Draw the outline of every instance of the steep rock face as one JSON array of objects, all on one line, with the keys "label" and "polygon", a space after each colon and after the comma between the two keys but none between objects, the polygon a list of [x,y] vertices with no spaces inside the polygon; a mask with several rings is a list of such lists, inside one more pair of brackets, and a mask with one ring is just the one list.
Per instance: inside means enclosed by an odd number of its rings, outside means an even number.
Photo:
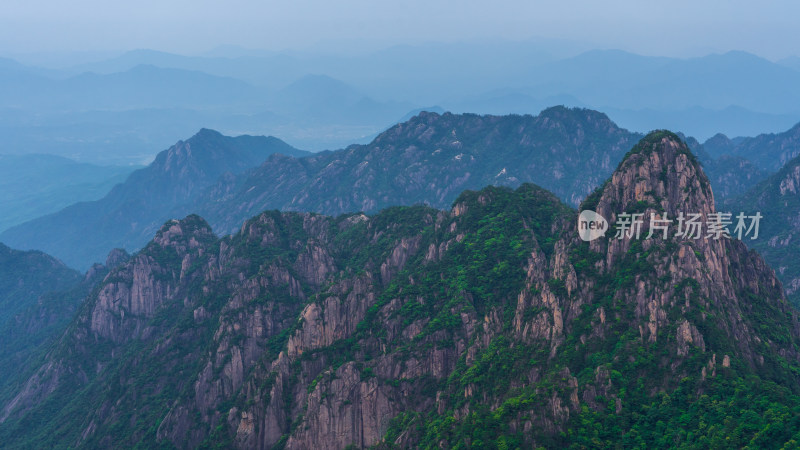
[{"label": "steep rock face", "polygon": [[[708,181],[686,146],[675,135],[660,133],[642,141],[622,163],[606,186],[597,193],[596,210],[612,224],[617,223],[620,213],[634,211],[643,213],[642,240],[624,239],[596,240],[591,243],[591,249],[605,255],[599,270],[613,273],[624,269],[620,264],[629,263],[632,252],[639,255],[653,272],[651,281],[641,275],[629,289],[616,293],[617,298],[636,298],[636,318],[648,320],[646,325],[640,325],[639,331],[643,340],[656,340],[661,328],[677,326],[678,354],[685,356],[689,342],[707,352],[702,337],[691,320],[678,321],[669,320],[669,311],[684,302],[679,309],[685,317],[694,307],[700,310],[715,309],[721,316],[715,325],[736,343],[739,354],[750,364],[762,363],[756,356],[759,340],[753,336],[753,323],[747,320],[753,297],[781,299],[780,284],[772,271],[757,257],[749,253],[741,241],[725,238],[716,239],[707,236],[708,228],[703,228],[700,239],[674,238],[678,223],[673,223],[669,239],[662,239],[660,230],[651,240],[644,239],[651,224],[651,219],[675,219],[681,214],[699,213],[704,227],[715,212],[714,199]],[[781,314],[792,315],[792,309],[780,301],[776,304]],[[661,283],[661,292],[647,293]],[[670,286],[684,286],[683,291],[667,289]],[[787,348],[780,351],[788,351],[796,358],[796,349]],[[737,269],[733,276],[731,268]]]},{"label": "steep rock face", "polygon": [[[353,361],[345,364],[331,374],[331,380],[309,394],[306,404],[306,412],[305,427],[289,438],[286,448],[297,449],[309,448],[338,449],[351,445],[362,448],[376,444],[387,431],[390,420],[399,412],[397,399],[388,397],[385,389],[381,389],[377,378],[362,379],[361,372]],[[326,395],[329,391],[336,394],[332,399]]]},{"label": "steep rock face", "polygon": [[[184,271],[193,261],[203,256],[203,244],[216,239],[208,225],[200,217],[190,216],[182,222],[175,220],[167,223],[156,235],[151,245],[152,249],[158,251],[155,256],[139,254],[127,262],[125,271],[117,271],[114,276],[105,280],[97,295],[97,302],[91,313],[90,330],[97,335],[118,342],[140,337],[147,332],[146,324],[164,304],[168,300],[173,298],[176,292],[174,287],[187,275]],[[166,262],[181,261],[181,272],[171,270]]]},{"label": "steep rock face", "polygon": [[126,262],[130,259],[130,255],[123,249],[120,248],[116,248],[111,250],[106,258],[104,266],[108,269],[111,270]]},{"label": "steep rock face", "polygon": [[[333,448],[381,446],[520,446],[610,445],[619,440],[664,439],[671,444],[699,444],[692,436],[668,431],[677,428],[717,439],[718,418],[706,423],[691,406],[670,402],[718,402],[728,389],[757,392],[761,383],[786,394],[786,400],[768,398],[788,408],[800,386],[797,374],[800,327],[771,269],[738,241],[684,238],[580,240],[575,231],[576,214],[544,189],[524,184],[516,190],[494,187],[461,194],[448,212],[420,207],[389,208],[373,216],[358,214],[333,218],[311,214],[264,212],[246,222],[234,236],[217,239],[198,216],[167,223],[144,250],[108,275],[54,350],[12,402],[6,402],[0,440],[46,446],[58,442],[88,446],[174,445],[185,449],[214,444],[240,448]],[[701,168],[678,136],[662,131],[648,136],[630,151],[609,181],[584,202],[617,225],[626,211],[672,217],[681,212],[714,214],[713,195]],[[786,443],[798,429],[779,415],[757,410],[785,432],[770,437]],[[759,437],[756,430],[740,430],[735,446]],[[666,416],[652,413],[665,405],[675,408]],[[617,431],[600,436],[600,422]]]},{"label": "steep rock face", "polygon": [[[612,224],[616,223],[618,214],[631,211],[635,209],[642,214],[642,230],[649,230],[652,213],[657,219],[675,219],[682,213],[687,216],[693,213],[700,214],[701,222],[705,223],[714,211],[714,200],[708,180],[686,146],[675,136],[666,135],[658,142],[640,142],[623,162],[602,190],[595,206],[596,210]],[[607,241],[609,248],[606,260],[608,266],[618,262],[636,239],[612,239]],[[697,239],[695,243],[704,251],[708,251],[715,262],[722,256],[721,241]],[[592,242],[593,250],[599,250],[605,241]],[[718,264],[715,269],[722,270]],[[654,240],[647,243],[652,246]],[[641,238],[647,234],[642,232]]]},{"label": "steep rock face", "polygon": [[338,283],[327,292],[332,295],[326,298],[322,303],[312,303],[305,308],[301,314],[302,325],[294,335],[290,337],[287,346],[287,356],[292,357],[300,356],[305,351],[326,347],[341,339],[345,339],[353,333],[357,324],[362,320],[368,307],[374,304],[376,296],[373,288],[374,282],[371,276],[367,275],[363,277],[345,281]]}]

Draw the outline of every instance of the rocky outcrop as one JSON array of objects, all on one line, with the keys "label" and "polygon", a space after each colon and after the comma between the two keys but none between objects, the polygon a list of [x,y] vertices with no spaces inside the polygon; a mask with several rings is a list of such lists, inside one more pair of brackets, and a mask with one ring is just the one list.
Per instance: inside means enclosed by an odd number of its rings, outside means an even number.
[{"label": "rocky outcrop", "polygon": [[[97,301],[92,311],[90,330],[100,336],[118,342],[144,337],[149,331],[146,324],[163,307],[164,303],[173,299],[176,292],[177,281],[185,274],[185,267],[202,252],[201,243],[216,239],[208,225],[201,218],[191,216],[181,222],[175,220],[169,222],[162,227],[150,245],[151,255],[138,255],[133,258],[121,269],[113,271],[106,279],[97,296]],[[168,261],[181,261],[181,271],[176,273],[173,268],[168,267]]]},{"label": "rocky outcrop", "polygon": [[329,346],[340,340],[349,338],[355,331],[356,326],[364,317],[368,308],[375,304],[376,296],[374,286],[374,281],[368,273],[362,277],[341,281],[326,291],[328,295],[320,303],[314,302],[305,307],[301,314],[300,318],[302,325],[289,339],[287,346],[287,356],[292,357],[300,356],[303,352]]},{"label": "rocky outcrop", "polygon": [[317,448],[334,450],[353,445],[359,448],[365,448],[380,442],[387,429],[391,420],[398,412],[398,401],[387,396],[386,389],[382,389],[375,377],[363,379],[362,373],[353,361],[343,365],[333,373],[330,381],[319,383],[306,400],[305,426],[289,438],[286,448],[293,449]]},{"label": "rocky outcrop", "polygon": [[[542,188],[526,184],[515,190],[493,187],[463,193],[448,212],[422,206],[390,209],[371,217],[359,214],[334,218],[312,214],[265,212],[247,221],[235,235],[217,239],[203,220],[195,216],[166,223],[144,250],[108,274],[44,365],[3,411],[14,427],[51,427],[76,422],[64,439],[85,446],[173,445],[183,449],[215,444],[238,448],[337,448],[381,446],[478,446],[484,438],[499,442],[511,435],[519,446],[565,445],[576,423],[607,413],[631,418],[642,414],[630,399],[655,399],[680,387],[683,395],[701,395],[714,379],[743,375],[800,384],[796,374],[800,326],[769,266],[739,242],[727,239],[605,237],[586,243],[575,232],[575,213]],[[714,197],[702,169],[680,138],[666,131],[650,134],[630,152],[607,183],[583,203],[608,218],[613,230],[626,213],[643,213],[645,232],[651,220],[697,211],[705,219],[715,212]],[[42,411],[54,391],[69,401],[65,411],[81,411],[75,419]],[[81,409],[74,392],[92,392],[94,406]],[[125,434],[113,432],[125,423]]]}]

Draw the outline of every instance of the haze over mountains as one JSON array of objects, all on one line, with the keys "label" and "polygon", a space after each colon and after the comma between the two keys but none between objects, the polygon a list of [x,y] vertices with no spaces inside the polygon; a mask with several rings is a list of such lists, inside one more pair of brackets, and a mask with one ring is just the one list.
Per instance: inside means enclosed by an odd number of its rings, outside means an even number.
[{"label": "haze over mountains", "polygon": [[128,175],[139,167],[135,166],[99,166],[86,163],[79,163],[69,159],[52,155],[33,154],[23,155],[0,155],[0,231],[29,220],[58,211],[63,208],[77,202],[95,200],[104,197],[113,186],[124,181]]},{"label": "haze over mountains", "polygon": [[797,257],[800,252],[800,223],[797,218],[800,210],[800,156],[792,159],[776,173],[749,190],[745,194],[730,201],[729,206],[736,210],[761,211],[766,218],[759,239],[749,244],[758,251],[775,270],[784,284],[788,297],[796,306],[800,308],[800,265]]},{"label": "haze over mountains", "polygon": [[391,450],[398,449],[800,449],[800,51],[800,2],[581,0],[570,2],[416,0],[397,2],[307,0],[302,2],[159,0],[128,2],[38,0],[8,3],[0,11],[0,449],[93,449]]},{"label": "haze over mountains", "polygon": [[642,56],[615,50],[594,50],[578,54],[573,51],[555,50],[541,43],[500,41],[477,44],[431,44],[393,47],[367,54],[345,55],[293,52],[242,53],[234,56],[184,56],[142,49],[95,62],[46,68],[32,67],[9,60],[0,62],[0,83],[5,91],[0,100],[0,130],[5,135],[3,153],[50,153],[95,162],[111,163],[148,162],[156,149],[163,148],[205,126],[229,134],[273,135],[306,150],[337,149],[353,143],[365,143],[415,109],[438,106],[447,111],[485,114],[534,113],[555,104],[586,107],[603,111],[622,127],[642,133],[656,128],[672,128],[703,140],[721,131],[731,137],[783,131],[800,121],[800,71],[789,60],[776,63],[740,51],[687,59]]},{"label": "haze over mountains", "polygon": [[[663,131],[642,135],[622,128],[599,111],[557,106],[532,115],[487,115],[419,112],[367,143],[311,155],[274,137],[228,137],[207,128],[161,152],[148,167],[135,171],[100,200],[80,203],[5,231],[0,240],[22,248],[38,246],[88,273],[82,278],[49,255],[0,248],[13,270],[9,285],[39,283],[18,301],[1,326],[0,440],[15,447],[224,446],[242,448],[336,448],[390,445],[545,446],[671,443],[762,446],[800,439],[800,323],[783,290],[796,302],[799,272],[794,264],[799,156],[798,125],[779,133],[732,139],[719,133],[705,142]],[[670,214],[691,210],[704,216],[734,208],[768,214],[756,245],[775,271],[742,242],[686,239],[580,241],[575,233],[575,207],[595,209],[614,224],[621,211]]]},{"label": "haze over mountains", "polygon": [[[171,214],[190,214],[196,197],[224,174],[231,176],[258,165],[274,152],[297,156],[309,154],[294,148],[274,137],[241,136],[234,138],[226,137],[214,131],[203,129],[190,139],[178,142],[169,149],[160,153],[154,162],[147,167],[133,172],[124,182],[117,185],[104,197],[96,201],[76,203],[60,211],[9,230],[9,241],[23,248],[33,248],[41,246],[24,244],[12,236],[37,236],[41,244],[68,264],[85,270],[96,262],[104,261],[107,253],[115,247],[123,247],[129,250],[137,249],[149,240],[152,235]],[[58,231],[51,226],[60,223]]]},{"label": "haze over mountains", "polygon": [[[235,235],[219,238],[199,215],[166,222],[144,249],[122,263],[97,285],[50,351],[17,378],[16,390],[0,394],[0,440],[13,447],[198,447],[320,449],[373,446],[428,447],[612,447],[621,441],[631,446],[751,446],[790,445],[799,438],[800,326],[797,313],[786,301],[773,271],[740,241],[672,237],[663,240],[611,239],[582,242],[575,232],[576,212],[536,185],[525,184],[516,189],[492,187],[461,193],[451,209],[439,210],[424,206],[388,208],[375,215],[349,214],[335,218],[318,214],[265,211],[248,220]],[[629,150],[609,179],[582,203],[616,222],[624,211],[674,215],[687,208],[707,218],[716,210],[711,186],[698,161],[678,136],[663,130],[649,134]]]},{"label": "haze over mountains", "polygon": [[[360,211],[371,213],[390,206],[420,203],[446,209],[461,191],[492,185],[516,187],[525,182],[538,183],[574,207],[601,183],[641,135],[619,127],[601,112],[553,106],[536,116],[489,116],[422,113],[387,130],[367,145],[354,145],[341,150],[308,155],[274,138],[228,137],[207,129],[159,154],[154,163],[137,172],[99,201],[81,203],[14,227],[0,234],[0,240],[15,248],[43,250],[82,270],[103,259],[112,248],[121,247],[131,252],[140,249],[165,220],[197,212],[207,219],[217,234],[234,233],[246,219],[266,209],[316,212],[334,215]],[[736,154],[741,146],[764,146],[764,154],[780,151],[788,155],[800,151],[795,128],[787,132],[730,142],[723,153],[719,143],[727,138],[718,135],[709,145],[716,158],[694,139],[687,140],[706,168],[721,201],[742,193],[771,173],[771,168],[760,168]]]}]

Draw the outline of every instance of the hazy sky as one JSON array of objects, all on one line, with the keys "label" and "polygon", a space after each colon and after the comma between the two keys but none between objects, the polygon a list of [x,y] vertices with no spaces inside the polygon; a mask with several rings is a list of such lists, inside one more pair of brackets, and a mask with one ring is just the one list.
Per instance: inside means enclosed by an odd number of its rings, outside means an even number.
[{"label": "hazy sky", "polygon": [[373,47],[391,44],[499,38],[520,39],[539,37],[575,40],[600,48],[619,48],[649,55],[691,56],[735,49],[748,51],[773,59],[800,54],[800,3],[796,0],[710,0],[679,1],[623,0],[584,1],[488,0],[393,0],[297,0],[282,2],[258,0],[66,0],[4,0],[0,12],[0,51],[5,54],[70,50],[123,50],[146,48],[183,53],[197,53],[223,45],[275,50],[306,48],[320,43],[360,41]]}]

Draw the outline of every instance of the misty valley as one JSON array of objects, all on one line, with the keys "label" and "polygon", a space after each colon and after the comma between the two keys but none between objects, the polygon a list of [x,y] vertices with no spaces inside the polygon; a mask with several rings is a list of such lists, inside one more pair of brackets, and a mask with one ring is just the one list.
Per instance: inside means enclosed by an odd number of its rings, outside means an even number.
[{"label": "misty valley", "polygon": [[[476,12],[472,3],[455,9],[433,2],[411,19],[398,10],[386,17],[362,5],[360,20],[331,11],[314,19],[275,6],[272,27],[319,28],[318,45],[277,50],[225,45],[204,53],[152,50],[22,51],[1,42],[0,126],[0,449],[118,449],[392,449],[797,448],[800,444],[800,61],[790,44],[767,40],[785,57],[765,56],[728,35],[724,51],[706,51],[699,33],[689,53],[644,51],[579,39],[489,37],[383,43],[392,34],[467,24],[515,28],[513,20]],[[184,34],[202,42],[256,27],[245,12],[264,10],[248,1],[230,11],[198,4],[179,21],[169,5],[149,5],[176,28],[166,35],[161,19],[130,15],[142,30],[135,43],[144,46],[151,31],[166,43]],[[613,4],[609,9],[639,21],[644,46],[656,13]],[[33,15],[23,8],[0,14],[0,21],[22,23]],[[361,27],[372,30],[376,38],[333,39]],[[110,21],[107,36],[122,36],[125,23]],[[221,24],[188,33],[185,24],[207,25],[210,16]],[[270,35],[275,42],[299,38],[299,32]],[[728,23],[716,16],[701,23],[709,29]],[[529,6],[518,4],[520,17],[533,17]],[[81,36],[79,20],[65,40]]]}]

